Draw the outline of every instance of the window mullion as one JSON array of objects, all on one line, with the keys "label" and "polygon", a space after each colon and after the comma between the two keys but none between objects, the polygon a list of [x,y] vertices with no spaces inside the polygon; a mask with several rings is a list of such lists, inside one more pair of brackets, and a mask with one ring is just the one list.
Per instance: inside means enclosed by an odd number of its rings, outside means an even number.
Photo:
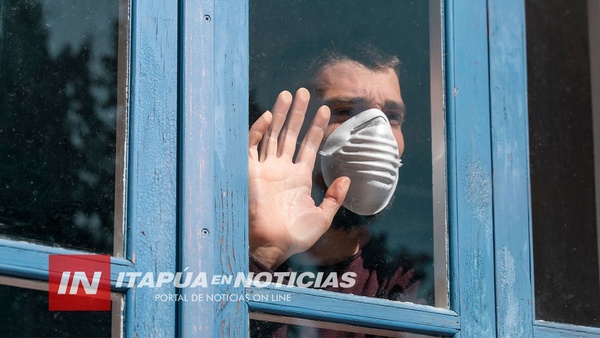
[{"label": "window mullion", "polygon": [[488,62],[487,3],[475,0],[457,2],[448,0],[445,7],[446,27],[446,94],[448,137],[448,156],[450,271],[450,305],[461,317],[461,335],[468,337],[492,336],[496,333],[495,316],[493,220],[490,116]]},{"label": "window mullion", "polygon": [[488,3],[490,27],[490,97],[491,103],[493,168],[494,176],[494,227],[496,254],[496,296],[498,336],[533,336],[533,295],[531,255],[531,239],[528,146],[526,57],[525,40],[525,9],[523,0],[499,1],[492,0]]},{"label": "window mullion", "polygon": [[[197,275],[204,273],[208,277],[207,286],[182,288],[179,292],[190,301],[180,303],[180,336],[248,336],[248,313],[244,287],[233,283],[213,283],[212,276],[235,276],[248,272],[247,223],[247,205],[248,79],[248,8],[246,0],[219,2],[203,0],[183,0],[181,4],[181,76],[180,167],[180,207],[181,213],[180,236],[180,269]],[[202,297],[203,301],[191,301]]]},{"label": "window mullion", "polygon": [[[177,172],[177,57],[177,4],[173,2],[158,3],[139,1],[133,1],[132,10],[131,72],[129,140],[127,219],[127,258],[134,263],[136,272],[157,276],[160,272],[175,272],[177,208],[176,192]],[[157,301],[155,295],[159,293],[175,293],[174,287],[170,285],[158,289],[146,287],[133,288],[127,292],[125,324],[125,337],[175,336],[175,303]]]},{"label": "window mullion", "polygon": [[[47,246],[25,242],[15,241],[4,239],[0,239],[0,275],[9,276],[42,281],[48,281],[48,256],[54,254],[60,255],[77,254],[86,254],[86,252]],[[116,283],[119,273],[133,272],[135,269],[133,263],[125,259],[121,258],[111,257],[111,285],[115,288]]]}]

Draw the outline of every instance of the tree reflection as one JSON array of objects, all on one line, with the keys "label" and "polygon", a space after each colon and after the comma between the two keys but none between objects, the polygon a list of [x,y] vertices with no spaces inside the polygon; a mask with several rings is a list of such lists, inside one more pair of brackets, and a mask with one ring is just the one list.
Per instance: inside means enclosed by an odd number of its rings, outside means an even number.
[{"label": "tree reflection", "polygon": [[0,114],[2,121],[0,128],[0,233],[7,236],[21,237],[66,246],[107,253],[112,251],[113,229],[116,121],[117,63],[116,59],[117,25],[112,32],[112,49],[102,59],[102,72],[93,72],[93,41],[89,38],[77,49],[67,44],[55,57],[50,54],[49,32],[43,13],[43,1],[10,1],[2,0],[0,28]]}]

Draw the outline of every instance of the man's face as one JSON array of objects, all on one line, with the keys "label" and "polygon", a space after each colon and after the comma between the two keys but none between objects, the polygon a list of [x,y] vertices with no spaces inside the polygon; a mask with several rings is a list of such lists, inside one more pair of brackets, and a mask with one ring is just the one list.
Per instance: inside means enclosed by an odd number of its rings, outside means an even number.
[{"label": "man's face", "polygon": [[371,70],[353,61],[343,61],[326,67],[321,72],[319,81],[322,85],[322,90],[321,104],[327,105],[331,111],[331,118],[323,139],[323,143],[338,126],[351,117],[365,110],[376,108],[384,112],[390,121],[393,133],[398,144],[399,156],[402,156],[404,149],[404,141],[401,129],[405,114],[405,106],[401,96],[399,80],[393,68],[382,70]]}]

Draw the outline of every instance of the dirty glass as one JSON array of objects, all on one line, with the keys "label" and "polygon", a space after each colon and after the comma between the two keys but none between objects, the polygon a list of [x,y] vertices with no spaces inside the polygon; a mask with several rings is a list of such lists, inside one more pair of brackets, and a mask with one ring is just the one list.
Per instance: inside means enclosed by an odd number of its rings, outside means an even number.
[{"label": "dirty glass", "polygon": [[[320,104],[328,104],[333,112],[330,127],[339,117],[360,116],[361,111],[376,108],[383,110],[392,126],[400,123],[404,144],[396,189],[390,204],[374,215],[363,216],[344,208],[336,214],[329,235],[335,233],[307,251],[296,254],[272,270],[251,254],[251,271],[264,281],[350,293],[395,300],[447,307],[445,149],[442,64],[441,6],[439,1],[310,1],[250,1],[250,126],[266,111],[270,110],[280,92],[285,89],[294,94],[299,87],[306,87],[312,94],[300,140],[305,135],[307,124]],[[372,97],[350,96],[324,102],[327,90],[320,84],[324,73],[334,63],[328,63],[333,53],[339,62],[346,56],[369,74],[394,74],[393,82],[400,83],[401,97],[405,107],[395,117],[394,110],[383,104],[374,107]],[[313,176],[312,196],[318,206],[321,202],[325,191],[320,163],[322,157],[318,154]],[[389,84],[361,79],[353,79],[351,88],[362,84],[373,85],[373,92],[389,90]],[[347,243],[357,244],[352,252],[338,255],[332,259],[320,249],[333,250]],[[332,78],[340,79],[349,74],[342,71],[333,71]],[[350,273],[349,278],[355,289],[343,283],[344,273]],[[396,71],[384,60],[399,59]],[[251,222],[249,230],[252,238],[253,226]]]},{"label": "dirty glass", "polygon": [[581,325],[600,326],[600,287],[598,251],[600,166],[600,89],[599,85],[600,75],[599,30],[600,8],[598,1],[527,0],[526,2],[529,133],[534,263],[535,308],[536,318],[541,320]]},{"label": "dirty glass", "polygon": [[127,74],[126,59],[128,7],[126,0],[0,0],[0,236],[103,253],[122,253],[122,232],[125,95]]},{"label": "dirty glass", "polygon": [[[113,314],[109,311],[48,311],[48,299],[47,284],[43,283],[3,278],[0,281],[0,326],[2,330],[1,337],[121,337],[120,324],[112,328]],[[112,306],[117,307],[116,311],[120,314],[119,300],[112,302]],[[5,281],[13,285],[4,285]],[[47,290],[42,290],[45,284]],[[20,283],[22,287],[16,286]]]}]

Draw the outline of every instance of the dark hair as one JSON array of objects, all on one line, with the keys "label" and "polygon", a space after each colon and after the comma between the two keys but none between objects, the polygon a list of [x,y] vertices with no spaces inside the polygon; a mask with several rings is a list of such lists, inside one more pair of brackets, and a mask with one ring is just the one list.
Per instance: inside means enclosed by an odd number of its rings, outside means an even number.
[{"label": "dark hair", "polygon": [[351,61],[359,64],[370,70],[377,71],[382,71],[390,68],[394,70],[399,78],[400,68],[400,62],[397,56],[386,53],[369,43],[360,43],[347,46],[333,46],[324,50],[321,55],[314,59],[311,65],[311,81],[310,83],[311,91],[320,95],[323,90],[323,85],[320,81],[320,76],[324,68],[338,63]]}]

